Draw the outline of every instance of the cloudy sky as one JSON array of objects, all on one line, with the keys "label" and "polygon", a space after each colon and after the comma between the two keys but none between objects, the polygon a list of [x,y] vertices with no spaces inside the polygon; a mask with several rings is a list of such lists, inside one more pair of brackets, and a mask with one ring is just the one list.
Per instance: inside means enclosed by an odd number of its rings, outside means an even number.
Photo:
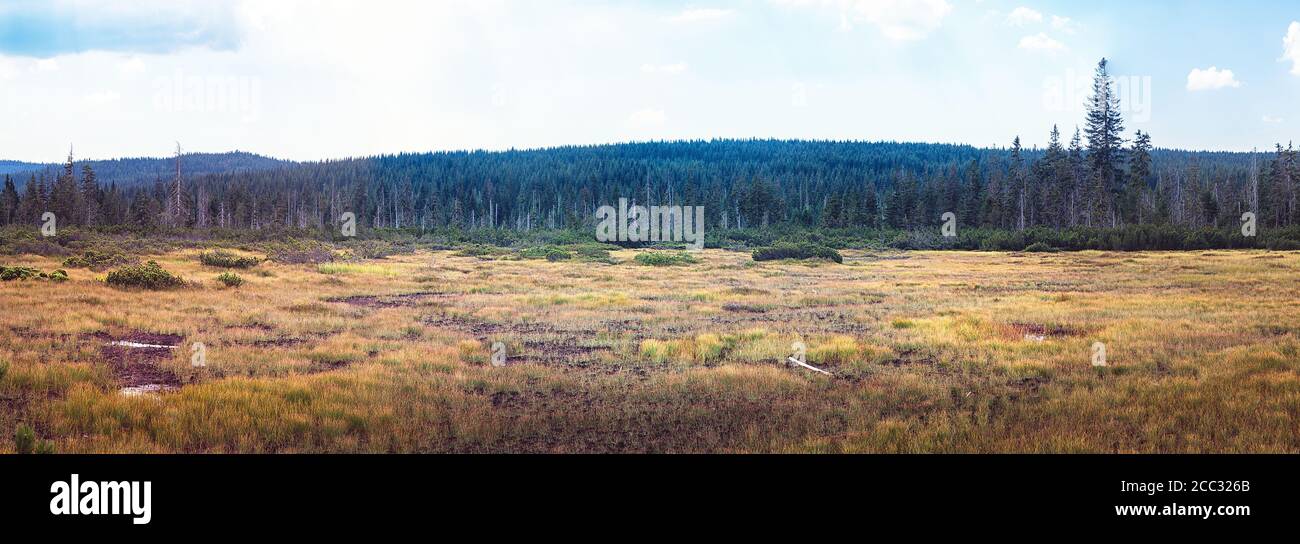
[{"label": "cloudy sky", "polygon": [[179,142],[191,151],[243,150],[300,160],[428,150],[517,148],[659,139],[760,137],[951,142],[1006,146],[1015,135],[1041,146],[1054,122],[1067,134],[1080,122],[1089,77],[1098,59],[1108,57],[1120,82],[1129,129],[1148,131],[1160,147],[1247,150],[1300,136],[1300,4],[1290,0],[1227,3],[1207,0],[1129,1],[873,0],[599,1],[171,0],[0,0],[0,159],[59,162],[72,144],[80,157],[164,156]]}]

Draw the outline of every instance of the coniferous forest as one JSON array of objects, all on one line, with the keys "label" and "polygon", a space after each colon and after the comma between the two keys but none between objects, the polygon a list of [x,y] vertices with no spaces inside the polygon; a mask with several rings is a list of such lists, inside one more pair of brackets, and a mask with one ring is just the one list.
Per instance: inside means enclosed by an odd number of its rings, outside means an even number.
[{"label": "coniferous forest", "polygon": [[[1158,139],[1140,130],[1127,133],[1105,59],[1098,64],[1085,118],[1079,127],[1051,127],[1047,148],[1023,148],[1017,135],[1006,148],[984,149],[961,145],[890,142],[743,140],[647,142],[528,150],[420,153],[302,163],[275,160],[246,153],[179,155],[171,159],[132,159],[78,163],[71,154],[64,165],[7,164],[0,196],[0,225],[38,225],[44,212],[54,212],[61,226],[124,228],[139,232],[160,229],[298,230],[335,231],[344,213],[352,211],[362,231],[449,232],[486,240],[511,240],[521,232],[592,229],[594,208],[626,198],[636,203],[704,206],[711,244],[812,234],[835,246],[870,239],[901,247],[1020,249],[1037,241],[1056,248],[1169,249],[1208,247],[1300,247],[1300,166],[1291,143],[1256,153],[1180,151],[1155,147]],[[950,242],[938,238],[941,215],[955,213],[962,235]],[[1255,213],[1261,236],[1251,241],[1238,235],[1245,212]]]}]

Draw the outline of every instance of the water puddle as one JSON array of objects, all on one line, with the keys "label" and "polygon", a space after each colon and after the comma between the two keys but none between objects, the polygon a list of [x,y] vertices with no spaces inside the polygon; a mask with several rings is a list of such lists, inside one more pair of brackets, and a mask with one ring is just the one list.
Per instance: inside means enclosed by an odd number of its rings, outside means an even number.
[{"label": "water puddle", "polygon": [[135,331],[117,336],[101,333],[91,335],[103,342],[100,349],[103,360],[111,367],[120,387],[119,392],[125,396],[152,396],[179,389],[182,384],[176,375],[164,367],[163,363],[171,359],[183,340],[182,336]]}]

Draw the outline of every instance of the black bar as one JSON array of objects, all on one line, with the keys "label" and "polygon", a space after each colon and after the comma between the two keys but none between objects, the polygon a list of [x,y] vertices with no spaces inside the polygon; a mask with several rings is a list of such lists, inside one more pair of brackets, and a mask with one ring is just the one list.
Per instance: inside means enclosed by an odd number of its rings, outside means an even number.
[{"label": "black bar", "polygon": [[[302,523],[356,528],[408,526],[427,530],[430,523],[507,516],[511,523],[573,523],[573,516],[633,523],[676,524],[724,508],[763,518],[763,523],[821,525],[872,520],[894,524],[1012,524],[1016,526],[1067,524],[1082,529],[1141,527],[1188,530],[1281,526],[1297,515],[1295,456],[1161,455],[652,456],[188,455],[0,456],[4,487],[0,517],[37,530],[92,530],[97,533],[158,534],[207,526],[219,532],[259,526],[286,527]],[[130,515],[52,515],[52,482],[69,480],[73,473],[82,481],[151,481],[151,522],[134,525]],[[1116,515],[1116,505],[1249,507],[1248,515],[1202,517],[1187,515],[1125,517]],[[1163,483],[1165,490],[1154,493],[1121,490],[1121,482]],[[1236,490],[1191,490],[1206,483],[1219,488],[1237,486]],[[1183,491],[1168,491],[1169,481],[1183,481]]]}]

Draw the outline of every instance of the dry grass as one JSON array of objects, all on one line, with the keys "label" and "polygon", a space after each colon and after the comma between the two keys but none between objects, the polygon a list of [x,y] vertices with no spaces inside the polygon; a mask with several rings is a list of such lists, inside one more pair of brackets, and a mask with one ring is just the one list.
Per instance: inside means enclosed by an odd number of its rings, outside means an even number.
[{"label": "dry grass", "polygon": [[[26,422],[61,452],[488,452],[727,451],[912,452],[1300,452],[1300,282],[1300,254],[1253,251],[1034,254],[931,252],[868,254],[847,251],[844,265],[751,262],[748,255],[708,250],[696,265],[664,268],[631,265],[632,250],[614,253],[624,264],[490,260],[426,252],[349,265],[259,265],[240,289],[222,289],[213,281],[219,271],[199,264],[196,250],[153,257],[192,283],[191,288],[159,292],[121,291],[104,285],[101,274],[73,270],[69,283],[7,282],[0,287],[0,451],[13,451],[14,428]],[[124,377],[102,352],[104,341],[143,332],[184,338],[150,363],[176,380],[175,391],[135,396],[119,393]],[[806,343],[808,362],[835,373],[827,378],[785,364],[795,341]],[[1105,342],[1110,367],[1092,368],[1090,345]],[[491,343],[503,342],[510,357],[505,368],[491,365]],[[57,268],[53,260],[25,256],[2,264]],[[191,366],[192,344],[206,347],[207,367]]]}]

